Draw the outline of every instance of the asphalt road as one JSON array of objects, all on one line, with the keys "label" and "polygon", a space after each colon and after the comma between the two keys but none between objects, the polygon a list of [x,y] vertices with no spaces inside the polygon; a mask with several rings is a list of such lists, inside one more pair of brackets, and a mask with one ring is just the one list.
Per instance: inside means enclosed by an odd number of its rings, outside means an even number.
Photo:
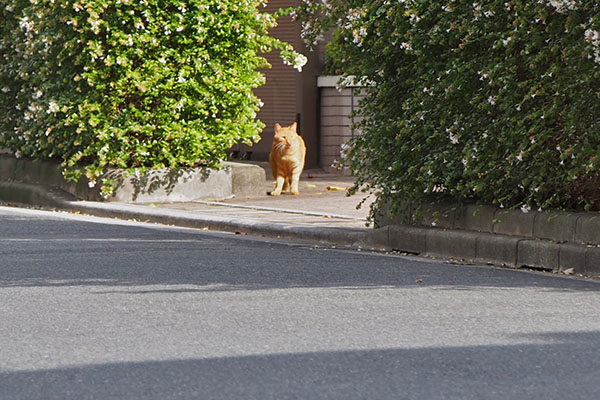
[{"label": "asphalt road", "polygon": [[457,265],[434,260],[337,250],[242,236],[38,211],[0,207],[0,399],[345,399],[600,399],[600,285],[593,281],[479,266]]}]

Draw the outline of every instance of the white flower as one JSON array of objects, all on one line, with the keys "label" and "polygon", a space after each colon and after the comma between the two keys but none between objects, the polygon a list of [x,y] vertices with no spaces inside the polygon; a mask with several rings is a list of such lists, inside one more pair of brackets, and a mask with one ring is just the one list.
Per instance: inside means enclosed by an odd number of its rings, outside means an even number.
[{"label": "white flower", "polygon": [[302,71],[302,68],[308,61],[307,57],[301,54],[297,54],[299,55],[294,59],[293,66],[295,68],[300,72]]},{"label": "white flower", "polygon": [[404,42],[403,41],[400,45],[401,48],[405,50],[412,50],[412,45],[411,47],[410,43]]},{"label": "white flower", "polygon": [[540,3],[549,5],[553,7],[559,12],[563,13],[569,10],[577,10],[577,4],[576,0],[539,0],[538,2]]},{"label": "white flower", "polygon": [[59,105],[55,102],[54,101],[50,101],[49,104],[49,106],[46,112],[49,114],[58,112],[60,109]]},{"label": "white flower", "polygon": [[92,31],[97,34],[98,32],[99,34],[99,29],[101,22],[100,20],[96,19],[89,19],[89,22],[92,28]]},{"label": "white flower", "polygon": [[596,41],[600,40],[600,33],[596,31],[589,29],[585,31],[585,36],[586,40],[587,40],[593,43],[594,42],[598,42]]},{"label": "white flower", "polygon": [[21,29],[27,33],[34,29],[34,22],[30,20],[27,16],[25,16],[19,20],[19,25]]},{"label": "white flower", "polygon": [[448,132],[448,136],[451,143],[455,145],[459,143],[459,140],[457,135],[453,133],[448,129],[446,129],[446,132]]},{"label": "white flower", "polygon": [[517,155],[516,159],[519,161],[523,161],[524,152],[522,151]]}]

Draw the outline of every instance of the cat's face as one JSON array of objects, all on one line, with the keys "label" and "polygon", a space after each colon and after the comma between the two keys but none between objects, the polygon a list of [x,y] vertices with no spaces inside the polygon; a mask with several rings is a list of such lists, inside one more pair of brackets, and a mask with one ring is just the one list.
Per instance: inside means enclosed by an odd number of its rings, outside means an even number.
[{"label": "cat's face", "polygon": [[283,146],[288,146],[292,144],[296,133],[297,124],[294,122],[291,126],[283,127],[279,124],[275,124],[274,146],[278,147]]}]

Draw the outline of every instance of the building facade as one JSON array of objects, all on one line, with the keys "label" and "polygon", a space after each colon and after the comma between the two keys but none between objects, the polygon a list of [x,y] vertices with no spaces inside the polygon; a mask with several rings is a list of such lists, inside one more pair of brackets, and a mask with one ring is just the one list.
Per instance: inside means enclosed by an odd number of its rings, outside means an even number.
[{"label": "building facade", "polygon": [[[277,38],[293,45],[296,50],[308,57],[308,63],[303,67],[301,72],[283,63],[277,51],[267,53],[265,57],[272,67],[262,71],[266,74],[266,85],[255,89],[255,93],[262,101],[264,105],[257,116],[266,126],[261,136],[261,141],[253,146],[238,145],[231,150],[233,158],[257,160],[267,160],[270,150],[274,133],[274,124],[279,123],[284,126],[297,122],[299,131],[307,144],[306,168],[319,167],[318,114],[318,98],[317,77],[322,71],[324,50],[309,51],[304,45],[300,36],[300,24],[287,17],[278,18],[278,26],[271,30],[270,34]],[[270,0],[265,8],[266,12],[274,12],[279,9],[295,6],[300,3],[294,0]]]},{"label": "building facade", "polygon": [[[262,71],[266,74],[266,84],[256,89],[255,94],[265,103],[257,117],[266,125],[259,142],[253,146],[237,145],[231,150],[232,158],[260,161],[268,160],[274,133],[274,124],[279,123],[284,126],[297,122],[299,131],[304,139],[307,147],[306,168],[322,168],[330,172],[337,171],[332,166],[339,157],[341,146],[358,133],[352,127],[352,123],[359,120],[355,117],[350,117],[351,113],[356,110],[359,101],[364,95],[359,89],[351,87],[341,89],[337,88],[338,77],[321,77],[325,60],[325,43],[321,44],[312,51],[305,47],[300,35],[301,29],[300,23],[292,21],[290,16],[278,18],[278,26],[269,31],[271,35],[293,45],[296,50],[307,56],[308,62],[300,72],[288,65],[284,65],[277,51],[266,53],[265,57],[272,67]],[[274,12],[279,9],[300,5],[298,0],[270,0],[264,10]]]}]

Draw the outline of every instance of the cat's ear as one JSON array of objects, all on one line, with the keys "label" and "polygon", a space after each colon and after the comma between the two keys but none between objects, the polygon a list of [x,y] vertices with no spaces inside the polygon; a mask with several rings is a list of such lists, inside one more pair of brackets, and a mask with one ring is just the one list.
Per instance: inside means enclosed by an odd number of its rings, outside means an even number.
[{"label": "cat's ear", "polygon": [[295,132],[296,132],[297,126],[297,122],[295,122],[289,127]]},{"label": "cat's ear", "polygon": [[282,127],[279,123],[275,123],[274,128],[274,132],[277,134],[282,128]]}]

